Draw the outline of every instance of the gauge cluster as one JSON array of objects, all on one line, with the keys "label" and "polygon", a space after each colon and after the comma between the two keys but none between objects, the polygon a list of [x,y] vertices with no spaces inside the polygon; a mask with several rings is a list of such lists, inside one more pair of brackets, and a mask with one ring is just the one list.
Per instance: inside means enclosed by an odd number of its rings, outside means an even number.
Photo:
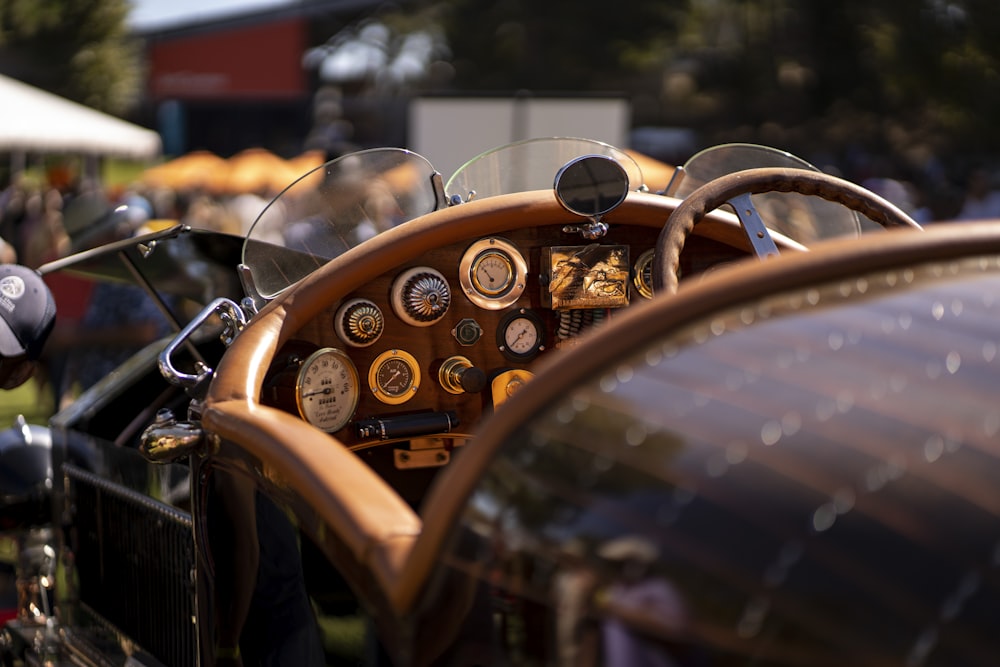
[{"label": "gauge cluster", "polygon": [[334,434],[347,446],[363,446],[389,438],[403,441],[430,433],[458,438],[471,435],[480,419],[530,381],[532,368],[540,356],[573,344],[588,327],[597,326],[625,306],[651,298],[652,253],[658,231],[644,227],[615,226],[599,243],[573,243],[581,239],[555,225],[470,240],[433,250],[404,266],[388,267],[384,274],[328,308],[299,331],[284,355],[277,356],[263,390],[263,401],[297,414],[317,427]]}]

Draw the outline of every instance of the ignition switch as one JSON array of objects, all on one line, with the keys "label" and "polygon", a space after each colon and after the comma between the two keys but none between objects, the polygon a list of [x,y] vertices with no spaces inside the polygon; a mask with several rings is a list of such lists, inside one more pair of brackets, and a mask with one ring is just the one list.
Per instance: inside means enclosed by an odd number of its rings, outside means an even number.
[{"label": "ignition switch", "polygon": [[463,356],[456,355],[449,358],[442,363],[438,373],[438,378],[441,385],[445,390],[452,394],[473,393],[480,393],[486,387],[486,375],[482,370],[474,366],[470,360]]}]

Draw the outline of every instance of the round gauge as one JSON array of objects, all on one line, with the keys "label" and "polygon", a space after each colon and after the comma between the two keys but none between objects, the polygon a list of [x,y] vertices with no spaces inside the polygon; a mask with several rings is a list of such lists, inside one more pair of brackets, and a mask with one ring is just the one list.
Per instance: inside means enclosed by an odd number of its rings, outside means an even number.
[{"label": "round gauge", "polygon": [[369,387],[377,399],[384,403],[394,405],[406,402],[413,396],[419,387],[420,379],[420,370],[415,358],[410,354],[402,350],[393,349],[382,353],[372,363],[368,374]]},{"label": "round gauge", "polygon": [[373,302],[366,299],[356,298],[348,301],[341,306],[334,317],[335,330],[340,338],[349,345],[357,347],[364,347],[374,344],[380,337],[384,329],[384,319],[381,309]]},{"label": "round gauge", "polygon": [[497,310],[513,305],[524,291],[527,272],[527,265],[523,257],[514,245],[504,239],[492,237],[478,240],[465,251],[460,263],[460,282],[467,297],[479,307],[490,310]]},{"label": "round gauge", "polygon": [[499,250],[487,250],[476,257],[473,262],[471,270],[472,285],[477,292],[488,297],[499,295],[509,289],[514,278],[514,271],[511,259],[506,253]]},{"label": "round gauge", "polygon": [[334,432],[344,427],[353,415],[358,403],[360,392],[360,382],[356,368],[348,356],[343,352],[334,348],[321,348],[310,355],[302,364],[296,377],[295,390],[296,404],[301,417],[314,426],[328,432]]},{"label": "round gauge", "polygon": [[525,309],[518,309],[505,316],[501,322],[497,332],[497,345],[501,352],[509,359],[516,361],[526,361],[533,358],[544,349],[544,326],[539,316],[533,312]]},{"label": "round gauge", "polygon": [[403,321],[412,326],[423,327],[429,326],[439,321],[448,311],[451,301],[451,291],[447,281],[440,272],[430,267],[418,266],[409,269],[397,276],[392,285],[390,294],[393,311]]},{"label": "round gauge", "polygon": [[647,299],[652,298],[653,293],[652,269],[654,254],[654,249],[648,249],[639,256],[636,261],[633,268],[633,284],[640,295]]}]

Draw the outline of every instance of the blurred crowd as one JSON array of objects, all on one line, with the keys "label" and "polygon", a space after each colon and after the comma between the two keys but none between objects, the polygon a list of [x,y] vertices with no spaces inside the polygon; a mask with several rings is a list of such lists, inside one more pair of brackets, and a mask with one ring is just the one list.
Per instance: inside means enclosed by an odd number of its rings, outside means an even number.
[{"label": "blurred crowd", "polygon": [[[185,191],[137,186],[116,192],[87,181],[58,186],[17,179],[0,192],[0,263],[16,263],[36,269],[55,260],[111,242],[183,222],[196,227],[237,234],[243,234],[266,203],[266,193],[248,193],[244,196],[223,198],[196,191]],[[129,284],[98,281],[60,271],[43,275],[56,300],[58,315],[34,381],[54,410],[65,406],[144,346],[175,331],[152,298],[142,288]]]}]

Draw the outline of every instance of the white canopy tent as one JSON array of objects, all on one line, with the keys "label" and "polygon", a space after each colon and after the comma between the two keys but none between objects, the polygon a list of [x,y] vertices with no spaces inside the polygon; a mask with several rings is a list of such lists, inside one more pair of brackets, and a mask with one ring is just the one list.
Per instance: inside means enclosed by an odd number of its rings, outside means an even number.
[{"label": "white canopy tent", "polygon": [[21,153],[79,153],[89,156],[118,156],[136,159],[153,159],[162,152],[162,143],[158,133],[4,76],[0,75],[0,152]]}]

